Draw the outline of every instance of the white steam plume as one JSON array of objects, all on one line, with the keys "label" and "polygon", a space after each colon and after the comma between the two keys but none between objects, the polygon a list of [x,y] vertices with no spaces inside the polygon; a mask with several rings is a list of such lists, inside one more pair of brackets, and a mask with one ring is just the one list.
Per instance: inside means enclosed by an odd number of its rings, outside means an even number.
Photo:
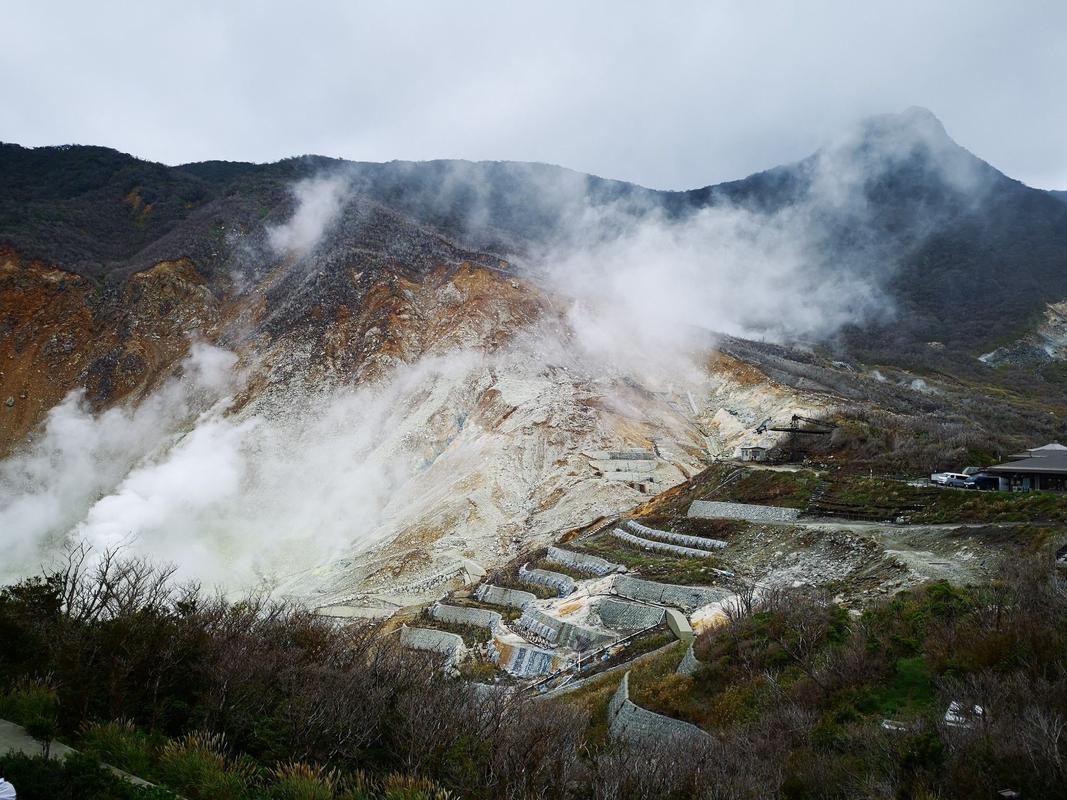
[{"label": "white steam plume", "polygon": [[[374,385],[336,389],[300,403],[283,400],[284,415],[229,415],[221,402],[191,421],[188,417],[190,388],[221,384],[200,362],[221,352],[200,348],[184,379],[167,385],[133,412],[114,410],[93,417],[74,397],[54,409],[36,446],[3,464],[5,479],[0,526],[13,534],[16,557],[6,560],[0,576],[5,581],[35,570],[66,541],[83,542],[98,553],[115,548],[177,565],[180,576],[232,589],[272,582],[299,570],[314,567],[369,543],[381,528],[393,499],[427,458],[422,448],[431,416],[446,413],[460,401],[448,393],[480,368],[479,356],[464,352],[399,367],[389,379]],[[427,398],[423,388],[439,384],[446,388]]]},{"label": "white steam plume", "polygon": [[0,530],[3,534],[4,558],[0,560],[0,579],[40,566],[40,558],[83,516],[92,503],[118,485],[136,463],[165,444],[173,431],[200,408],[212,404],[230,387],[236,362],[234,354],[197,342],[183,364],[182,377],[171,379],[135,408],[116,407],[94,416],[84,401],[84,391],[74,391],[50,411],[38,436],[23,450],[0,462]]},{"label": "white steam plume", "polygon": [[341,175],[318,176],[298,181],[293,188],[293,194],[296,201],[296,207],[292,217],[284,224],[267,228],[268,240],[272,249],[279,254],[301,257],[310,253],[339,218],[350,192],[349,180]]},{"label": "white steam plume", "polygon": [[[568,318],[585,350],[608,362],[637,369],[707,345],[709,332],[791,343],[827,340],[846,326],[886,321],[897,312],[886,288],[900,260],[939,223],[933,211],[911,212],[904,231],[891,235],[876,217],[868,196],[869,188],[902,168],[912,174],[917,163],[967,204],[977,202],[990,182],[982,164],[952,142],[930,112],[914,108],[902,114],[870,120],[827,146],[807,162],[788,168],[803,190],[774,206],[774,191],[791,192],[790,185],[770,190],[771,208],[729,201],[721,195],[711,206],[670,216],[655,202],[642,206],[631,200],[611,206],[589,206],[571,217],[556,243],[530,259],[557,292],[571,301]],[[569,184],[564,186],[560,203],[574,205]],[[907,186],[902,193],[923,188]]]},{"label": "white steam plume", "polygon": [[885,311],[888,302],[868,275],[860,273],[831,273],[813,257],[811,242],[802,233],[800,221],[783,216],[774,220],[738,207],[704,209],[683,221],[671,221],[654,213],[615,238],[547,256],[553,285],[576,302],[569,317],[587,348],[602,355],[622,355],[640,345],[643,349],[683,348],[691,341],[694,328],[750,337],[821,339],[848,323],[872,318]]}]

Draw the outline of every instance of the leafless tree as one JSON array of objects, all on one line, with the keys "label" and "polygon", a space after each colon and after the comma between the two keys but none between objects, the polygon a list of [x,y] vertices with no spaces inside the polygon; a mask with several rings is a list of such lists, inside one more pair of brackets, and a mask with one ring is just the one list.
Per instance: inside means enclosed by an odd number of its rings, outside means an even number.
[{"label": "leafless tree", "polygon": [[122,548],[95,551],[82,542],[68,548],[55,574],[59,579],[65,616],[74,621],[83,622],[113,618],[134,613],[142,609],[171,607],[182,598],[194,597],[200,589],[196,585],[176,586],[173,580],[176,569],[173,565],[156,565],[144,559],[124,556]]}]

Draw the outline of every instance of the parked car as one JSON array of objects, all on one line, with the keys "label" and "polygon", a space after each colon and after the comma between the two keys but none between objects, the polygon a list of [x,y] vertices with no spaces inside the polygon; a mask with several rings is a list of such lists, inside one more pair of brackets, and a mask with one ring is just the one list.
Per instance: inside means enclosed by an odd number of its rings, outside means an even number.
[{"label": "parked car", "polygon": [[970,477],[954,476],[947,479],[944,484],[946,487],[968,489],[976,489],[977,485],[974,479]]},{"label": "parked car", "polygon": [[969,480],[969,476],[963,473],[955,472],[944,472],[940,473],[934,473],[930,475],[930,482],[941,485],[948,485],[950,480],[954,480],[965,481]]}]

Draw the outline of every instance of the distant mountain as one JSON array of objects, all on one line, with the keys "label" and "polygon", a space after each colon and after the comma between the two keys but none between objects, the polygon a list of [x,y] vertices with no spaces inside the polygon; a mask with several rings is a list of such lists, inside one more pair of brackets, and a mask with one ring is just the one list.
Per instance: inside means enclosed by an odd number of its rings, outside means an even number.
[{"label": "distant mountain", "polygon": [[[161,261],[188,257],[209,280],[226,275],[239,255],[229,231],[254,236],[292,212],[288,186],[296,179],[324,173],[343,173],[361,196],[400,226],[414,226],[465,249],[505,259],[572,235],[576,218],[585,220],[583,234],[604,235],[656,213],[669,220],[682,220],[707,208],[742,207],[776,225],[781,214],[801,217],[815,244],[806,255],[823,268],[825,292],[835,292],[834,275],[862,273],[886,291],[896,312],[891,321],[845,330],[844,342],[863,351],[874,341],[883,355],[911,350],[917,342],[936,341],[972,355],[1025,333],[1047,304],[1067,299],[1067,205],[1058,194],[1032,189],[1000,173],[952,141],[934,115],[920,108],[867,120],[807,159],[731,182],[685,192],[662,192],[541,164],[458,161],[357,163],[307,156],[264,165],[214,161],[166,168],[103,148],[74,146],[28,149],[10,144],[0,146],[0,242],[21,254],[94,278],[118,280]],[[362,243],[357,234],[335,243],[340,247],[389,250],[388,236]],[[582,214],[588,208],[613,210],[610,216]]]},{"label": "distant mountain", "polygon": [[[883,276],[898,313],[892,323],[848,332],[851,345],[884,355],[908,350],[913,342],[937,341],[970,353],[1027,330],[1048,304],[1067,298],[1067,207],[1045,191],[1035,190],[999,172],[952,141],[937,118],[925,109],[910,109],[904,113],[871,118],[839,142],[794,165],[780,167],[740,180],[687,193],[692,203],[733,202],[771,211],[806,203],[826,235],[824,257],[848,263],[854,259]],[[835,207],[832,197],[834,176],[842,176],[849,203]]]},{"label": "distant mountain", "polygon": [[[929,111],[913,110],[866,120],[804,160],[728,183],[682,192],[663,192],[542,164],[446,161],[369,164],[306,155],[267,165],[212,161],[167,168],[101,147],[0,148],[0,495],[0,527],[25,529],[36,547],[88,529],[102,543],[137,532],[148,545],[233,548],[248,576],[262,565],[336,601],[408,606],[482,564],[491,568],[565,529],[620,512],[759,437],[760,421],[844,414],[842,459],[876,457],[902,470],[975,462],[970,451],[1019,448],[1033,436],[1059,437],[1065,393],[1057,365],[995,368],[975,357],[1021,339],[1046,318],[1045,305],[1067,299],[1067,203],[1010,179],[955,144]],[[609,469],[594,455],[625,449],[647,454],[632,471]],[[748,339],[708,335],[737,305],[745,309],[730,323]],[[752,339],[799,338],[814,329],[822,339],[792,348]]]}]

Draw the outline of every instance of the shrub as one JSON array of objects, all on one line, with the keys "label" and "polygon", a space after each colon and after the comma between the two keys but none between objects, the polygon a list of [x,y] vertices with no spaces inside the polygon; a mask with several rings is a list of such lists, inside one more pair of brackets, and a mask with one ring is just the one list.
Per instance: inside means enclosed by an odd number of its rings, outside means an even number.
[{"label": "shrub", "polygon": [[49,756],[51,742],[58,734],[58,710],[59,702],[57,692],[49,681],[38,679],[24,680],[15,685],[0,701],[0,715],[21,724],[31,736],[41,742],[45,758]]},{"label": "shrub", "polygon": [[56,691],[49,681],[40,679],[22,679],[0,698],[0,717],[8,719],[25,727],[40,719],[55,719],[58,708],[58,699]]},{"label": "shrub", "polygon": [[270,793],[271,800],[334,800],[340,781],[336,770],[299,762],[290,762],[278,766],[270,773],[273,780]]},{"label": "shrub", "polygon": [[192,800],[244,800],[251,797],[250,791],[255,781],[255,768],[244,759],[233,761],[226,756],[224,737],[217,735],[199,732],[186,735],[178,740],[170,742],[163,748],[160,757],[159,772],[162,782],[176,789]]},{"label": "shrub", "polygon": [[[705,666],[689,679],[674,674],[685,647],[681,642],[633,667],[630,686],[634,702],[717,728],[704,753],[680,754],[605,742],[606,706],[622,674],[604,675],[552,702],[509,692],[477,692],[365,627],[338,628],[299,609],[254,601],[238,604],[164,592],[150,570],[101,575],[66,594],[76,598],[59,619],[35,613],[39,593],[0,593],[0,619],[36,619],[43,626],[41,666],[25,662],[17,684],[0,672],[0,701],[12,716],[46,716],[56,707],[52,686],[28,676],[54,673],[69,731],[80,731],[88,753],[80,762],[86,788],[106,779],[109,794],[71,794],[56,766],[25,760],[20,797],[105,800],[149,797],[101,775],[95,755],[173,787],[189,800],[436,800],[446,789],[469,798],[597,798],[706,796],[710,786],[721,797],[815,796],[826,800],[859,797],[985,797],[1010,784],[1028,797],[1060,797],[1067,782],[1063,720],[1067,717],[1067,582],[1050,555],[1014,564],[989,586],[960,588],[941,582],[902,593],[855,619],[817,591],[766,589],[727,609],[729,623],[699,635],[695,651]],[[974,729],[953,729],[940,722],[949,701],[989,710]],[[131,722],[85,723],[93,711],[119,703],[134,707]],[[178,722],[178,730],[210,730],[163,743]],[[892,716],[907,728],[881,729],[882,716]],[[397,769],[407,777],[380,778]]]},{"label": "shrub", "polygon": [[394,774],[386,777],[382,784],[381,797],[385,800],[450,800],[454,796],[431,780],[405,775]]},{"label": "shrub", "polygon": [[79,743],[81,749],[114,766],[145,779],[155,773],[155,763],[162,745],[158,738],[137,729],[131,720],[92,723],[83,726]]}]

